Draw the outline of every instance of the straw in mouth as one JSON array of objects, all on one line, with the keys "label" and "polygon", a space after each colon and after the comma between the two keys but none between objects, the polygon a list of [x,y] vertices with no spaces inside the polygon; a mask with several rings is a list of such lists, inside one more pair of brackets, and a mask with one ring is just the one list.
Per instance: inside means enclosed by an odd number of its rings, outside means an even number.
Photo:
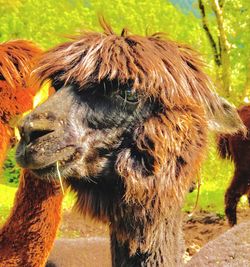
[{"label": "straw in mouth", "polygon": [[60,183],[60,185],[62,190],[63,196],[64,194],[64,190],[63,186],[62,179],[59,168],[59,161],[56,162],[56,167],[58,176]]}]

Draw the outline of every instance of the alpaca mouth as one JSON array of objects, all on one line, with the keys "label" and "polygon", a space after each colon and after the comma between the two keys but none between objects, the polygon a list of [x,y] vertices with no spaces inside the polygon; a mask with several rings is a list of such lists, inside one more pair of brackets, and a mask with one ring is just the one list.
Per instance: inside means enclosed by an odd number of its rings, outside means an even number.
[{"label": "alpaca mouth", "polygon": [[[42,178],[53,179],[57,179],[58,175],[57,167],[57,163],[59,161],[55,161],[57,162],[52,163],[51,164],[38,169],[32,169],[30,170],[38,176],[38,177]],[[63,166],[60,165],[60,172],[61,172],[66,168],[65,164],[65,162]]]},{"label": "alpaca mouth", "polygon": [[76,149],[74,145],[66,145],[63,143],[59,144],[54,142],[42,142],[30,143],[26,145],[21,141],[17,149],[16,154],[16,158],[17,162],[21,167],[30,169],[31,171],[38,170],[43,170],[51,168],[57,163],[55,162],[60,162],[60,165],[64,165],[69,162],[73,161],[76,154]]},{"label": "alpaca mouth", "polygon": [[48,178],[50,178],[47,176],[54,176],[52,177],[56,176],[52,174],[56,173],[56,162],[53,163],[47,166],[42,167],[44,168],[36,169],[31,169],[33,173],[34,173],[39,177],[41,178],[45,176]]},{"label": "alpaca mouth", "polygon": [[78,152],[74,151],[73,154],[71,151],[72,147],[66,147],[60,152],[63,152],[60,157],[58,154],[58,157],[53,159],[50,160],[52,161],[48,161],[42,165],[38,166],[30,166],[29,169],[34,173],[41,178],[56,179],[58,176],[58,168],[60,169],[60,173],[67,169],[68,166],[72,164],[73,161],[77,158]]},{"label": "alpaca mouth", "polygon": [[[31,171],[39,177],[43,179],[59,179],[59,175],[60,177],[61,175],[65,178],[68,176],[69,170],[74,162],[78,160],[80,153],[79,155],[78,149],[75,149],[75,151],[66,155],[64,152],[64,157],[59,157],[55,160],[38,168],[29,168]],[[64,150],[65,153],[65,151],[68,147],[67,146]]]}]

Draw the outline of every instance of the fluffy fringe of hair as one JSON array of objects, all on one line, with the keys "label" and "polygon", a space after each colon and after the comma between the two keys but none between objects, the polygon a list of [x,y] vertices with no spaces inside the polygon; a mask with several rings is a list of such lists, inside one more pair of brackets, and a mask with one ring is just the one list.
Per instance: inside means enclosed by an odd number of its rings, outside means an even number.
[{"label": "fluffy fringe of hair", "polygon": [[103,33],[85,32],[80,36],[72,37],[72,40],[56,47],[45,53],[38,63],[38,67],[34,71],[34,80],[40,80],[41,82],[49,78],[64,84],[68,84],[77,83],[82,89],[90,83],[98,83],[104,80],[117,80],[124,84],[132,82],[133,89],[146,97],[160,99],[166,105],[170,107],[177,104],[181,104],[185,101],[194,101],[205,106],[208,118],[213,117],[215,113],[224,113],[220,100],[213,88],[209,79],[202,70],[204,65],[198,54],[188,47],[167,39],[164,34],[158,33],[146,37],[130,34],[125,28],[120,35],[115,34],[110,25],[103,18],[100,21],[103,29]]}]

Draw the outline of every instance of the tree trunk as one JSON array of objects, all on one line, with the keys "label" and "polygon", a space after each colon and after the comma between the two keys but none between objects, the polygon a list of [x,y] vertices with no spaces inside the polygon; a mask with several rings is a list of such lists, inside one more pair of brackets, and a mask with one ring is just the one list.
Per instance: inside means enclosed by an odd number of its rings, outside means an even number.
[{"label": "tree trunk", "polygon": [[228,97],[230,96],[231,88],[231,72],[230,51],[230,45],[227,39],[224,27],[223,8],[223,3],[217,0],[211,0],[211,2],[212,8],[216,16],[218,28],[219,36],[219,41],[221,53],[221,72],[219,75],[222,81],[222,88],[218,88],[221,93],[224,97]]},{"label": "tree trunk", "polygon": [[207,36],[210,44],[212,48],[214,56],[214,61],[217,67],[219,68],[221,65],[220,50],[219,52],[218,45],[214,39],[209,28],[204,4],[202,0],[198,0],[199,6],[200,11],[202,16],[202,21],[203,29],[204,29]]}]

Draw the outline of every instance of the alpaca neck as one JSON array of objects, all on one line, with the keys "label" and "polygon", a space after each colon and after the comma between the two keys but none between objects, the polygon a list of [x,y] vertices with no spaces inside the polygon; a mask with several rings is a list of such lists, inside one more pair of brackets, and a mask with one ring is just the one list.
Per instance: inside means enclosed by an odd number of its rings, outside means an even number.
[{"label": "alpaca neck", "polygon": [[24,174],[21,176],[18,190],[16,194],[14,206],[8,219],[4,225],[0,230],[0,266],[27,266],[32,267],[43,266],[53,245],[57,230],[60,221],[61,215],[62,194],[59,185],[50,183],[47,181],[40,180],[28,171],[24,171]]},{"label": "alpaca neck", "polygon": [[[145,234],[138,237],[132,238],[124,242],[117,233],[111,230],[111,239],[112,261],[112,266],[115,267],[121,266],[126,267],[130,266],[137,267],[141,266],[146,267],[161,266],[165,267],[172,266],[178,267],[183,265],[182,260],[184,249],[184,244],[182,238],[181,220],[180,211],[178,216],[168,219],[164,219],[149,228],[150,229],[145,230]],[[145,240],[140,242],[137,240]]]}]

